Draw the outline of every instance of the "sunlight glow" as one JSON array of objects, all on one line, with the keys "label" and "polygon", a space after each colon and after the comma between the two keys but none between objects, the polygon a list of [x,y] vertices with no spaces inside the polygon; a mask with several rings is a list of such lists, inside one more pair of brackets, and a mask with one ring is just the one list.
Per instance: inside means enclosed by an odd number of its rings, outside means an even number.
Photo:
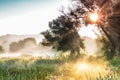
[{"label": "sunlight glow", "polygon": [[[59,67],[59,71],[65,71],[61,74],[68,77],[68,74],[72,79],[67,78],[69,79],[67,80],[96,80],[100,77],[104,77],[108,75],[110,75],[108,74],[112,71],[110,71],[110,67],[108,65],[108,61],[105,60],[105,59],[96,57],[90,56],[91,57],[86,56],[82,57],[81,55],[81,58],[75,61],[68,63],[70,62],[67,62]],[[59,80],[63,80],[65,79],[61,79]]]},{"label": "sunlight glow", "polygon": [[[100,34],[100,33],[97,28],[98,27],[96,27],[93,25],[89,25],[86,27],[82,27],[79,32],[79,33],[81,36],[82,37],[86,36],[92,38],[92,39],[96,39],[98,34],[99,36]],[[96,34],[97,34],[97,35],[96,36]]]},{"label": "sunlight glow", "polygon": [[89,68],[88,64],[84,63],[80,63],[82,64],[77,64],[76,67],[78,71],[85,70]]},{"label": "sunlight glow", "polygon": [[[106,66],[106,62],[99,61],[99,62],[98,64],[95,60],[94,62],[84,61],[80,62],[82,61],[76,63],[74,69],[75,67],[75,74],[79,75],[83,75],[84,77],[84,74],[88,75],[95,78],[95,77],[102,76],[104,76],[108,74],[109,72],[110,71],[105,69],[108,68]],[[83,79],[86,80],[88,79]],[[94,80],[93,78],[92,80]],[[95,79],[95,80],[96,80],[97,79]]]},{"label": "sunlight glow", "polygon": [[90,19],[94,22],[96,22],[98,19],[98,14],[96,13],[91,13],[90,15]]}]

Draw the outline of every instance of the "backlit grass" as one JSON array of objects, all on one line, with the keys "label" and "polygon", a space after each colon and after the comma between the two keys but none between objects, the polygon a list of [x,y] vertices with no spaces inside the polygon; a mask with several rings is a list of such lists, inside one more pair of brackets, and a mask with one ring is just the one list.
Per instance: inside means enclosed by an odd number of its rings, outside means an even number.
[{"label": "backlit grass", "polygon": [[[90,57],[84,57],[76,60],[62,59],[41,59],[32,57],[30,58],[22,58],[4,59],[0,59],[0,80],[120,80],[120,76],[119,73],[120,68],[118,64],[120,60],[119,59],[111,60],[111,62],[107,61],[106,60],[102,58]],[[115,65],[117,66],[112,66]]]}]

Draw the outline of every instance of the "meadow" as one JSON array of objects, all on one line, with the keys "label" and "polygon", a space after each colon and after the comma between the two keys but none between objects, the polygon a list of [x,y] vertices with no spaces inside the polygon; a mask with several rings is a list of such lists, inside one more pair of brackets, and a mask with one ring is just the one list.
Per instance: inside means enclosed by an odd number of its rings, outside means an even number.
[{"label": "meadow", "polygon": [[0,62],[0,80],[50,80],[50,78],[53,74],[54,75],[55,72],[58,65],[60,65],[62,61],[58,60],[44,60],[33,58],[25,59],[21,58],[23,59],[18,58],[20,59],[1,59]]},{"label": "meadow", "polygon": [[92,57],[84,57],[77,60],[71,60],[67,58],[63,58],[47,59],[43,59],[34,57],[26,58],[1,58],[0,61],[0,80],[120,80],[120,58],[115,58],[112,60],[108,61],[102,58],[98,58],[94,57],[90,56]]}]

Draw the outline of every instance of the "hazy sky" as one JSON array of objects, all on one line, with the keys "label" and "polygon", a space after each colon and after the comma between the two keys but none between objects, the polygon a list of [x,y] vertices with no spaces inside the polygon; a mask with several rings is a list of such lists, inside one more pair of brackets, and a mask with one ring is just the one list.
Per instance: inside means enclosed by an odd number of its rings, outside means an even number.
[{"label": "hazy sky", "polygon": [[20,34],[18,35],[25,34],[39,34],[40,32],[45,30],[48,29],[48,22],[55,18],[59,15],[60,15],[60,12],[57,10],[60,9],[62,5],[66,5],[68,0],[0,0],[0,35],[11,34]]},{"label": "hazy sky", "polygon": [[[0,0],[0,37],[1,35],[12,34],[22,35],[31,34],[39,34],[39,33],[48,29],[48,22],[51,21],[61,14],[60,13],[58,10],[59,10],[63,7],[61,6],[65,6],[69,4],[68,1],[70,0]],[[82,28],[80,32],[79,33],[83,36],[88,36],[92,38],[96,38],[96,36],[93,31],[93,30],[96,31],[98,30],[92,26],[87,28]]]}]

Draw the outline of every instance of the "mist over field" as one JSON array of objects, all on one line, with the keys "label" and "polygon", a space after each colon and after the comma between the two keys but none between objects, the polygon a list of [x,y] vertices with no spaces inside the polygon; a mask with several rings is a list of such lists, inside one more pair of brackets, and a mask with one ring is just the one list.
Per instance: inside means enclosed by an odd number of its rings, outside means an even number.
[{"label": "mist over field", "polygon": [[19,56],[24,56],[28,57],[32,56],[37,57],[53,57],[53,56],[55,52],[52,48],[51,50],[51,47],[46,47],[40,44],[42,43],[40,43],[44,37],[41,35],[3,35],[5,36],[1,36],[0,39],[0,44],[1,48],[0,55],[1,57],[5,57],[5,55],[9,57],[10,53],[12,58],[12,54],[14,58],[15,53],[17,58]]},{"label": "mist over field", "polygon": [[[11,53],[11,58],[13,55],[13,57],[17,57],[24,56],[28,57],[32,56],[37,57],[47,57],[45,58],[50,57],[48,58],[53,57],[57,54],[56,50],[52,49],[52,47],[47,47],[42,45],[41,43],[44,38],[42,35],[4,35],[0,37],[0,48],[1,46],[0,53],[0,57],[9,57]],[[97,53],[97,45],[98,47],[96,40],[93,39],[89,37],[85,37],[84,35],[83,40],[84,38],[85,47],[86,47],[84,51],[86,51],[84,52],[90,55]],[[92,46],[89,46],[90,45]],[[15,55],[16,53],[16,56]]]}]

